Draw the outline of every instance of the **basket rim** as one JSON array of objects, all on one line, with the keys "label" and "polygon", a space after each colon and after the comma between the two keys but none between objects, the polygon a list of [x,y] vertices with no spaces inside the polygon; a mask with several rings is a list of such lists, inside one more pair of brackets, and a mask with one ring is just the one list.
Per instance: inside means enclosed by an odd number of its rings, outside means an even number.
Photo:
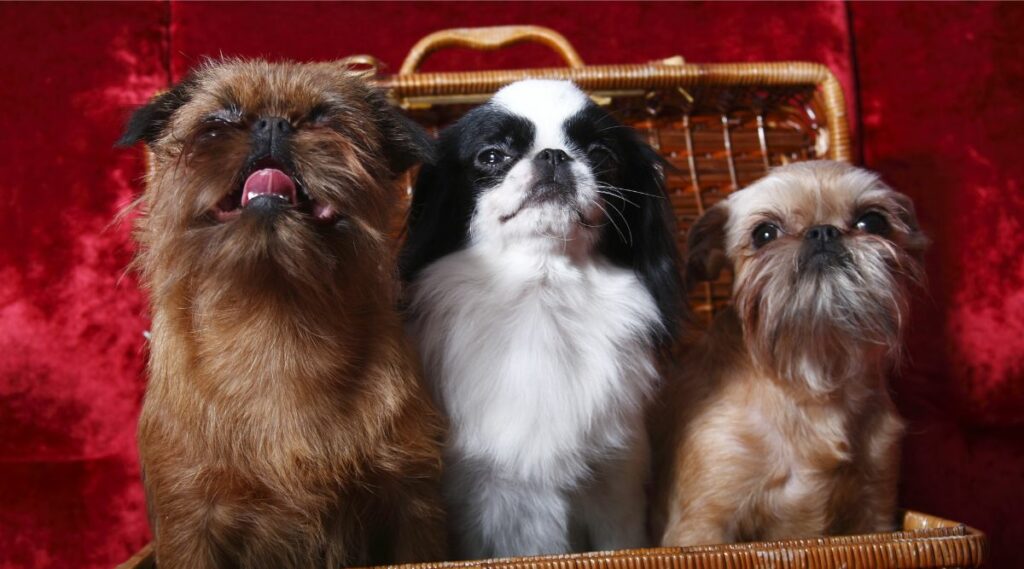
[{"label": "basket rim", "polygon": [[808,86],[820,89],[829,141],[828,158],[850,162],[852,153],[845,96],[840,82],[826,65],[808,61],[778,61],[742,63],[662,63],[600,65],[504,70],[426,72],[378,75],[372,80],[398,104],[404,108],[463,102],[466,96],[481,96],[491,94],[509,83],[528,78],[570,80],[585,90],[598,95],[634,90],[644,90],[673,87],[690,88],[702,86]]},{"label": "basket rim", "polygon": [[814,62],[794,60],[735,63],[673,63],[655,62],[631,64],[604,64],[575,67],[553,67],[487,70],[419,72],[404,74],[379,74],[374,77],[375,82],[399,96],[405,97],[447,94],[452,89],[464,89],[474,87],[485,91],[505,83],[522,79],[556,77],[578,82],[582,88],[595,88],[622,82],[655,86],[678,84],[687,85],[705,84],[709,85],[736,86],[764,84],[781,85],[820,85],[831,79],[838,80],[826,65]]},{"label": "basket rim", "polygon": [[[902,520],[904,529],[897,532],[820,537],[775,541],[627,550],[479,560],[434,562],[381,566],[373,569],[462,569],[466,568],[509,569],[574,569],[583,565],[588,569],[635,569],[639,567],[707,567],[711,569],[723,569],[727,567],[820,568],[843,566],[849,568],[916,569],[981,566],[988,556],[988,540],[984,533],[967,525],[912,511],[905,511]],[[117,569],[139,569],[153,566],[152,544],[148,544],[130,559],[119,565]]]},{"label": "basket rim", "polygon": [[951,567],[980,567],[987,558],[988,542],[985,533],[964,524],[906,509],[902,516],[903,530],[891,532],[818,537],[771,541],[678,547],[665,547],[538,556],[380,566],[369,569],[458,569],[471,568],[572,569],[584,564],[587,569],[599,566],[611,569],[635,569],[640,562],[645,567],[660,562],[656,567],[707,567],[711,569],[723,569],[727,567],[764,568],[824,568],[831,567],[893,569],[937,569]]}]

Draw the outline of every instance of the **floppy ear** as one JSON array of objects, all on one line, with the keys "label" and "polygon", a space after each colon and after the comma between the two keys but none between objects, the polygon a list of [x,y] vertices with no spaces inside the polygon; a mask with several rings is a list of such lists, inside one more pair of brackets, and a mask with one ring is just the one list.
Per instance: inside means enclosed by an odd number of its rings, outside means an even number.
[{"label": "floppy ear", "polygon": [[626,191],[620,196],[606,196],[622,214],[625,227],[615,230],[610,220],[604,231],[602,242],[605,254],[612,259],[630,265],[652,295],[658,307],[664,329],[657,339],[664,344],[675,340],[688,305],[684,302],[679,267],[676,226],[670,201],[665,191],[664,169],[668,166],[656,151],[640,139],[632,129],[617,129],[623,151],[620,181]]},{"label": "floppy ear", "polygon": [[388,166],[393,175],[397,177],[416,164],[423,162],[430,163],[435,160],[435,143],[425,130],[388,102],[384,95],[374,90],[369,94],[369,101],[373,109],[375,120],[383,141],[383,149],[388,161]]},{"label": "floppy ear", "polygon": [[920,229],[916,215],[915,207],[911,199],[905,195],[892,189],[891,196],[899,208],[897,215],[906,225],[908,229],[907,237],[902,245],[907,252],[913,257],[919,261],[923,260],[924,252],[930,244],[930,240]]},{"label": "floppy ear", "polygon": [[719,203],[704,213],[690,229],[687,240],[686,281],[687,289],[691,287],[698,282],[716,280],[728,261],[725,246],[725,226],[728,220],[728,209],[724,203]]},{"label": "floppy ear", "polygon": [[455,154],[456,134],[454,125],[444,132],[437,146],[437,161],[422,165],[415,183],[405,227],[405,239],[399,257],[399,270],[403,282],[411,282],[424,267],[461,247],[466,238],[473,205],[473,198],[469,189],[464,186],[464,179],[458,175]]},{"label": "floppy ear", "polygon": [[153,98],[150,102],[134,111],[126,123],[123,134],[115,144],[120,147],[127,147],[141,141],[152,145],[160,136],[174,112],[191,99],[191,88],[194,82],[193,78],[188,77],[170,90]]}]

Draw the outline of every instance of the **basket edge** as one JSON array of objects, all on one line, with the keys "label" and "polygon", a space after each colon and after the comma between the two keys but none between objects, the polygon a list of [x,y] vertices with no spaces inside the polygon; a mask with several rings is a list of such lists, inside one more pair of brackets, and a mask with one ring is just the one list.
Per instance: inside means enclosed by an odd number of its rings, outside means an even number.
[{"label": "basket edge", "polygon": [[659,63],[623,65],[592,65],[576,68],[567,67],[508,70],[437,72],[379,76],[373,81],[399,103],[409,103],[418,99],[442,99],[470,92],[491,93],[510,83],[527,78],[560,79],[573,81],[582,89],[593,91],[704,85],[729,86],[744,86],[761,84],[780,85],[813,85],[821,90],[829,139],[828,158],[848,162],[852,160],[846,99],[841,83],[828,67],[820,63],[800,61],[668,65]]}]

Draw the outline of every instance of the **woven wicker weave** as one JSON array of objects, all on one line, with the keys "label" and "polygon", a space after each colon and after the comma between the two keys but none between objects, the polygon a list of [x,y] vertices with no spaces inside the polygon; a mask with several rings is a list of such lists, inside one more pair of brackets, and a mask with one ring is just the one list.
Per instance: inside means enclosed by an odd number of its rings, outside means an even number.
[{"label": "woven wicker weave", "polygon": [[[681,248],[685,246],[685,233],[698,215],[730,193],[762,177],[771,166],[815,158],[851,160],[843,90],[834,76],[822,65],[800,62],[700,65],[683,63],[680,58],[642,65],[587,66],[565,38],[548,29],[529,26],[447,30],[426,37],[413,48],[397,76],[377,76],[378,65],[371,56],[354,56],[349,63],[362,67],[417,121],[436,132],[507,84],[523,78],[555,78],[572,80],[619,118],[637,129],[676,169],[668,175],[669,192],[677,218]],[[666,548],[491,560],[404,565],[402,569],[500,568],[505,569],[851,569],[863,568],[894,569],[979,567],[987,555],[987,540],[981,532],[957,523],[909,511],[902,517],[902,531],[892,533],[683,548]],[[537,41],[557,50],[568,64],[565,68],[417,74],[416,69],[433,51],[451,46],[492,49],[523,41]],[[692,299],[696,312],[708,316],[729,301],[731,274],[697,291]],[[118,569],[152,569],[152,546],[147,546]]]}]

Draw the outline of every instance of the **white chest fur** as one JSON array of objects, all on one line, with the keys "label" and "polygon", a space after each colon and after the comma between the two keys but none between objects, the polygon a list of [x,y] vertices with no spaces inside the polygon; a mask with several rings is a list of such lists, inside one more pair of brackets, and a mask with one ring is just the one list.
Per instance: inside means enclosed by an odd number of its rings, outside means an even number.
[{"label": "white chest fur", "polygon": [[[613,477],[602,463],[645,459],[643,422],[642,409],[658,378],[650,340],[652,328],[660,324],[653,299],[631,270],[593,259],[577,264],[562,254],[538,255],[537,250],[502,250],[499,255],[478,246],[449,255],[423,271],[413,289],[411,330],[416,337],[428,379],[451,422],[448,446],[449,469],[479,493],[494,479],[541,487],[564,496],[576,491],[592,475]],[[523,554],[532,550],[520,543],[517,552],[483,546],[482,552]],[[644,466],[629,469],[630,484],[642,484]],[[465,472],[469,463],[478,475]]]}]

